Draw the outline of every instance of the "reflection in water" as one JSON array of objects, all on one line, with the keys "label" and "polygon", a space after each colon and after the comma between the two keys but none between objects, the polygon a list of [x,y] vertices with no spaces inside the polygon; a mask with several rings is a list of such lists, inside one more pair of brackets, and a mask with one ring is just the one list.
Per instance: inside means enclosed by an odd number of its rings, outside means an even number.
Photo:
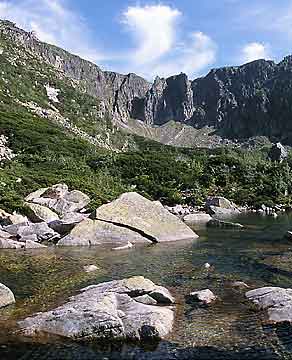
[{"label": "reflection in water", "polygon": [[[16,305],[0,311],[0,359],[96,359],[100,358],[123,359],[278,359],[292,358],[292,336],[290,327],[284,325],[275,329],[270,326],[261,326],[264,315],[247,304],[244,297],[245,289],[232,288],[231,283],[238,280],[243,281],[253,288],[269,285],[276,286],[292,287],[292,254],[289,243],[281,240],[291,221],[286,215],[276,219],[254,216],[243,216],[237,220],[247,226],[244,230],[224,230],[197,228],[200,238],[193,242],[183,242],[152,245],[140,245],[130,250],[114,252],[108,247],[57,249],[53,248],[35,251],[0,251],[0,267],[1,281],[12,289],[17,299]],[[62,303],[79,289],[88,285],[128,277],[134,275],[142,275],[161,285],[168,287],[177,298],[177,307],[174,331],[168,339],[154,347],[140,348],[134,345],[114,348],[97,349],[96,344],[76,344],[58,339],[43,339],[40,345],[22,338],[17,332],[16,321],[35,312],[48,310]],[[219,297],[219,301],[207,308],[201,308],[185,301],[188,292],[210,288]],[[100,269],[92,274],[83,271],[83,265],[95,265]],[[207,270],[202,266],[207,262],[213,266],[212,272]]]}]

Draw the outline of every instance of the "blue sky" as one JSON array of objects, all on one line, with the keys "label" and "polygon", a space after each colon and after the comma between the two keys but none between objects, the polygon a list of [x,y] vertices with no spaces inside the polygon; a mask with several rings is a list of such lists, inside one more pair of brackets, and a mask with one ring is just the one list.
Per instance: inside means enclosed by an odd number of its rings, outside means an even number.
[{"label": "blue sky", "polygon": [[237,65],[260,58],[272,59],[279,62],[282,57],[292,53],[292,0],[171,0],[167,1],[85,0],[0,0],[0,18],[10,19],[27,30],[33,30],[40,40],[55,44],[94,62],[103,68],[124,73],[134,72],[151,80],[155,75],[166,76],[185,71],[192,79],[205,74],[212,68],[229,65]]}]

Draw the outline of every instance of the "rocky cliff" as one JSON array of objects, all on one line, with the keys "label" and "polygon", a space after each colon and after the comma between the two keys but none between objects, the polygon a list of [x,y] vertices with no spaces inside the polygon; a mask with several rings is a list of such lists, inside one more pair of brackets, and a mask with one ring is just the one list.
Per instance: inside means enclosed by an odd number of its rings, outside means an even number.
[{"label": "rocky cliff", "polygon": [[[184,73],[164,79],[157,77],[153,84],[134,74],[123,75],[114,72],[104,71],[98,66],[69,53],[57,47],[40,42],[33,33],[29,33],[16,27],[16,25],[8,21],[0,21],[0,40],[8,41],[22,48],[41,64],[46,64],[57,77],[68,82],[82,94],[95,98],[97,102],[83,118],[91,117],[91,122],[97,122],[101,118],[106,118],[117,127],[166,143],[183,146],[200,146],[200,141],[204,145],[210,142],[203,139],[210,139],[210,132],[217,136],[216,146],[221,144],[222,139],[240,140],[260,136],[292,145],[292,56],[288,56],[278,64],[272,61],[259,60],[237,67],[228,67],[212,70],[204,77],[191,81]],[[64,90],[59,93],[65,102],[68,91]],[[169,128],[168,124],[176,122],[183,125]],[[161,127],[160,131],[152,130]],[[110,136],[107,131],[106,138]]]}]

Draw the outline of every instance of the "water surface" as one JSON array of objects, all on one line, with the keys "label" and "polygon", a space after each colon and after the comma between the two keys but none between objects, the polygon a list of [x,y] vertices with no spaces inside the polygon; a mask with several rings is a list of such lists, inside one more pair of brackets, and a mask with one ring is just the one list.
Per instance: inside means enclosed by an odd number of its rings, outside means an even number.
[{"label": "water surface", "polygon": [[[200,236],[199,240],[155,245],[141,245],[129,250],[118,252],[111,251],[110,247],[49,249],[29,251],[20,251],[4,250],[0,252],[0,281],[11,288],[17,299],[16,305],[0,310],[0,359],[19,359],[23,360],[44,359],[48,360],[77,359],[224,359],[292,359],[292,333],[288,326],[276,329],[269,326],[262,326],[263,314],[257,311],[246,302],[244,296],[245,290],[234,289],[230,284],[235,280],[245,281],[252,289],[263,286],[275,286],[292,287],[292,242],[281,240],[287,230],[292,228],[292,218],[287,215],[282,215],[277,219],[253,215],[245,215],[236,220],[247,226],[244,230],[229,230],[207,229],[201,226],[196,229]],[[124,346],[114,345],[101,348],[96,344],[77,344],[70,341],[48,338],[35,342],[21,337],[17,329],[16,321],[39,311],[45,311],[63,303],[81,288],[88,285],[132,276],[142,275],[170,289],[177,299],[176,316],[174,331],[166,340],[158,344],[150,344],[142,348],[133,345]],[[187,295],[193,291],[207,288],[211,290],[221,299],[209,308],[201,308],[188,301]],[[83,269],[83,265],[96,265],[100,268],[96,273],[86,274]],[[207,262],[212,265],[211,271],[205,270],[203,266]]]}]

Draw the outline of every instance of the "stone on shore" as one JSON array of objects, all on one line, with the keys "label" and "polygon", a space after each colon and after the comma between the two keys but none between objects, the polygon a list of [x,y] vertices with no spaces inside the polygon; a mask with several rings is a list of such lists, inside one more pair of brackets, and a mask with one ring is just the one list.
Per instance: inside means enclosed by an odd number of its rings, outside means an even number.
[{"label": "stone on shore", "polygon": [[0,238],[0,249],[20,249],[25,248],[25,244],[24,242],[16,241],[11,239],[5,238]]},{"label": "stone on shore", "polygon": [[6,286],[0,283],[0,308],[2,308],[12,304],[15,303],[15,298],[13,292]]},{"label": "stone on shore", "polygon": [[207,213],[214,217],[219,218],[225,218],[235,216],[240,214],[241,212],[234,203],[223,197],[211,197],[206,200],[205,206]]},{"label": "stone on shore", "polygon": [[113,224],[101,221],[96,220],[86,219],[77,225],[70,233],[70,234],[61,239],[57,244],[59,246],[92,246],[109,243],[111,244],[126,245],[129,241],[132,243],[151,243],[148,239],[136,232],[127,228],[118,226]]},{"label": "stone on shore", "polygon": [[90,198],[85,194],[78,190],[68,191],[68,186],[65,184],[56,184],[49,188],[40,189],[35,192],[30,194],[26,197],[26,201],[46,207],[52,210],[61,216],[65,215],[67,213],[77,212],[87,206],[90,202]]},{"label": "stone on shore", "polygon": [[61,219],[53,221],[48,224],[50,228],[51,228],[58,233],[62,235],[66,235],[72,231],[77,224],[88,218],[88,215],[75,212],[71,213],[66,213]]},{"label": "stone on shore", "polygon": [[20,237],[21,239],[29,236],[33,236],[36,235],[38,242],[48,241],[52,241],[59,237],[59,234],[58,234],[53,230],[44,222],[42,223],[31,223],[28,225],[24,224],[12,225],[5,227],[4,226],[4,230],[14,236]]},{"label": "stone on shore", "polygon": [[45,222],[49,223],[53,221],[59,220],[59,216],[54,212],[50,209],[44,206],[38,204],[30,203],[27,202],[26,205],[30,210],[28,216],[31,221],[36,223],[41,222]]},{"label": "stone on shore", "polygon": [[27,336],[32,336],[43,333],[62,336],[68,338],[79,341],[93,340],[98,341],[145,341],[161,339],[168,335],[172,329],[174,318],[174,313],[172,307],[166,306],[158,303],[159,306],[142,304],[141,297],[147,295],[151,297],[150,292],[160,291],[153,282],[143,277],[134,277],[129,279],[117,280],[88,287],[82,290],[80,294],[70,298],[69,302],[51,311],[40,313],[19,322],[19,326]]},{"label": "stone on shore", "polygon": [[7,212],[1,209],[0,210],[0,225],[5,226],[9,225],[13,225],[21,223],[28,223],[28,219],[25,217],[19,214],[14,213],[14,214],[7,213]]},{"label": "stone on shore", "polygon": [[172,214],[163,207],[162,204],[157,201],[153,202],[134,192],[122,194],[118,199],[108,204],[104,205],[99,208],[92,214],[92,218],[111,223],[120,226],[126,227],[140,234],[153,242],[160,242],[193,239],[197,238],[199,236],[194,232],[176,216]]},{"label": "stone on shore", "polygon": [[202,223],[200,224],[208,223],[212,218],[209,214],[203,213],[195,213],[191,214],[184,216],[183,221],[184,219],[184,222],[191,225],[191,224]]},{"label": "stone on shore", "polygon": [[246,298],[259,307],[259,309],[266,310],[268,317],[269,321],[276,324],[281,323],[287,322],[291,324],[292,320],[292,289],[288,289],[277,287],[265,287],[253,290],[246,293]]}]

